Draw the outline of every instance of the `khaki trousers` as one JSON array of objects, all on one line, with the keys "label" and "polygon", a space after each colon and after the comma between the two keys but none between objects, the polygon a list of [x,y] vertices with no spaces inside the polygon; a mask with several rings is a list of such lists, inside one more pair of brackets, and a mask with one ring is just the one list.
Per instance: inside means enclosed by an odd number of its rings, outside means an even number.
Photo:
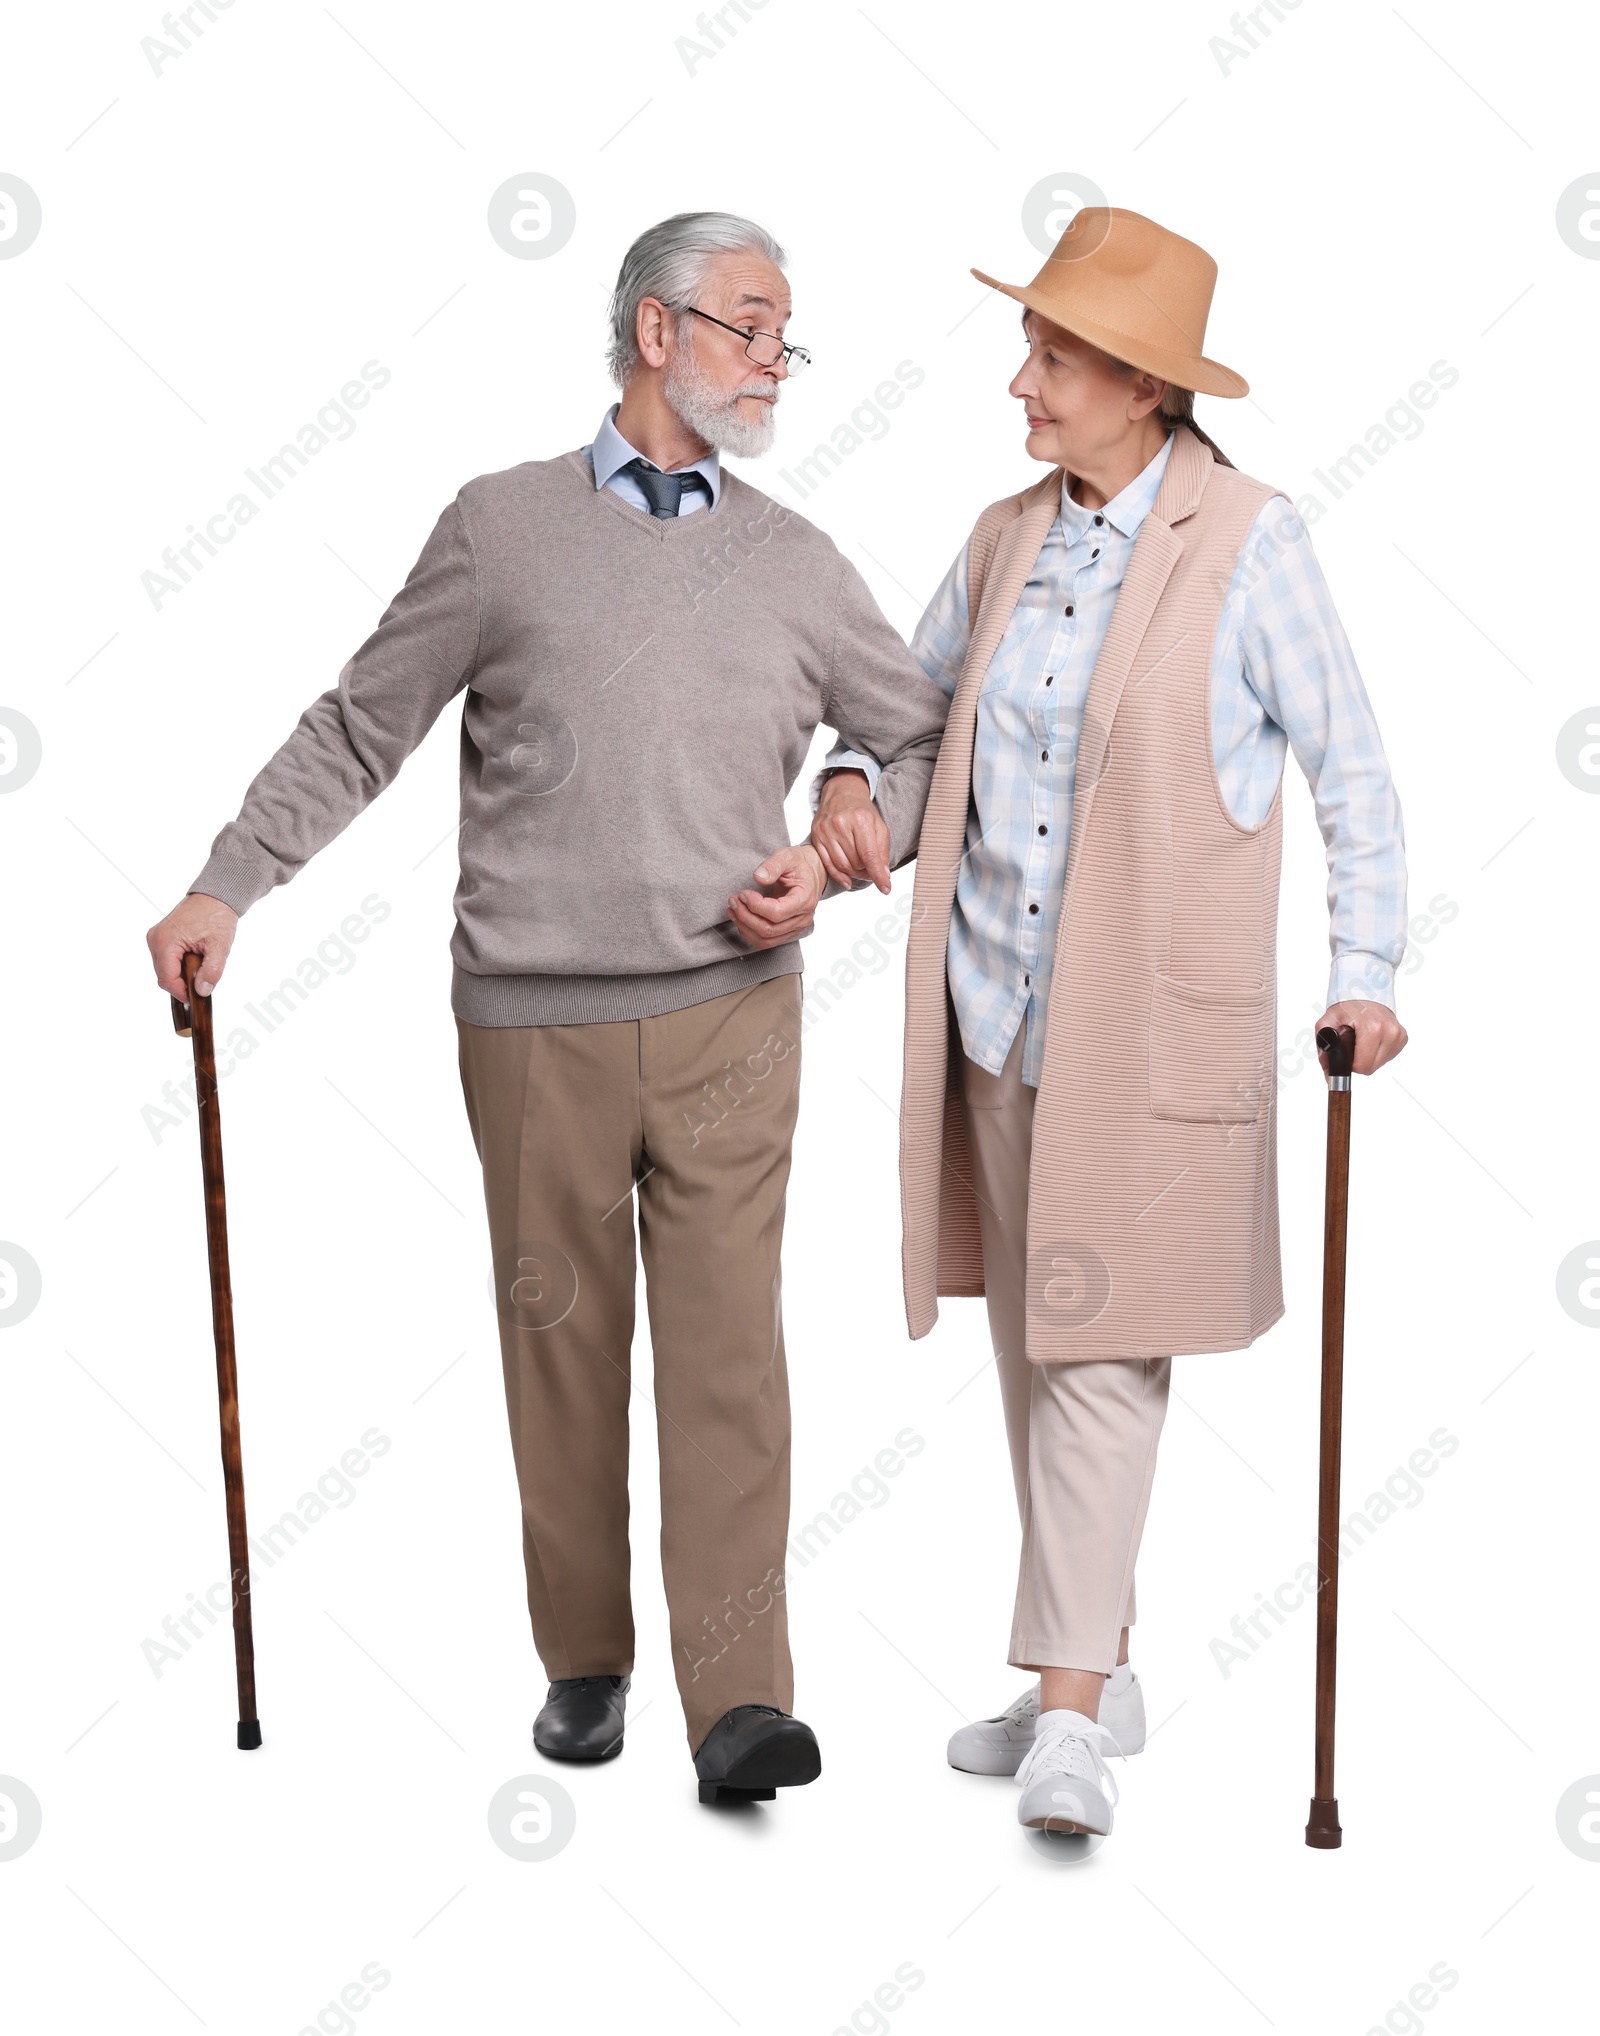
[{"label": "khaki trousers", "polygon": [[1021,1027],[1000,1077],[960,1056],[960,1074],[979,1211],[987,1303],[1022,1526],[1022,1550],[1009,1660],[1013,1666],[1109,1672],[1115,1664],[1121,1629],[1136,1619],[1134,1572],[1168,1397],[1171,1358],[1033,1363],[1025,1358],[1028,1185],[1035,1090],[1021,1083],[1023,1032]]},{"label": "khaki trousers", "polygon": [[670,1014],[635,1021],[493,1029],[458,1022],[462,1082],[474,1140],[483,1165],[512,1448],[520,1490],[529,1606],[536,1648],[549,1678],[630,1673],[635,1663],[628,1524],[629,1414],[636,1272],[632,1196],[636,1184],[652,1343],[661,1493],[661,1553],[675,1670],[692,1750],[731,1706],[754,1701],[793,1709],[783,1586],[788,1517],[790,1424],[780,1302],[780,1250],[800,1066],[800,978],[792,974]]}]

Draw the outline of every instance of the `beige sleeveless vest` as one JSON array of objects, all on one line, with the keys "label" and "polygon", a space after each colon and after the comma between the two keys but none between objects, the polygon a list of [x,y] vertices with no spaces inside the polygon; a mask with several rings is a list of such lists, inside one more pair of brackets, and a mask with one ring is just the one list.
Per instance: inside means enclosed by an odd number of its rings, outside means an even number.
[{"label": "beige sleeveless vest", "polygon": [[[1259,827],[1244,829],[1226,811],[1215,771],[1210,720],[1211,653],[1222,603],[1252,523],[1274,490],[1214,461],[1210,448],[1179,426],[1157,499],[1141,526],[1089,688],[1079,749],[1072,830],[1033,1139],[1028,1222],[1028,1357],[1036,1362],[1147,1357],[1245,1347],[1282,1315],[1275,1152],[1275,943],[1281,843],[1281,790]],[[925,1336],[938,1318],[937,1296],[984,1292],[977,1210],[956,1077],[960,1047],[946,985],[946,952],[957,870],[965,846],[978,689],[1059,508],[1060,472],[1055,468],[1035,486],[986,510],[973,534],[968,577],[982,589],[922,828],[908,953],[901,1157],[904,1286],[910,1335]]]}]

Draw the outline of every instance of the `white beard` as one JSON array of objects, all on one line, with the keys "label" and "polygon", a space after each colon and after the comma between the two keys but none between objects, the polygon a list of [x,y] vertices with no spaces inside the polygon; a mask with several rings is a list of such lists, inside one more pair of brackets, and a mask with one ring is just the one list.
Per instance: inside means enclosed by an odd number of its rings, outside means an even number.
[{"label": "white beard", "polygon": [[[669,407],[684,424],[715,449],[738,457],[757,458],[771,449],[775,435],[775,409],[779,387],[762,378],[744,384],[727,396],[705,375],[691,347],[677,349],[663,379],[662,392]],[[762,399],[763,410],[755,421],[748,421],[736,408],[739,397],[752,396]]]}]

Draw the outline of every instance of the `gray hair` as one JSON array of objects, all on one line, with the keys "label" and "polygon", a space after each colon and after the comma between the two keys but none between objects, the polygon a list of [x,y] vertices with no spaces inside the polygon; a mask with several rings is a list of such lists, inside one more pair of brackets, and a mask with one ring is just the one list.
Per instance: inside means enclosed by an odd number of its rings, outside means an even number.
[{"label": "gray hair", "polygon": [[729,213],[705,211],[677,214],[644,231],[626,251],[610,301],[607,368],[620,387],[639,362],[636,336],[638,307],[645,298],[655,298],[680,313],[699,292],[710,264],[719,254],[754,252],[782,269],[788,257],[771,234],[750,220]]}]

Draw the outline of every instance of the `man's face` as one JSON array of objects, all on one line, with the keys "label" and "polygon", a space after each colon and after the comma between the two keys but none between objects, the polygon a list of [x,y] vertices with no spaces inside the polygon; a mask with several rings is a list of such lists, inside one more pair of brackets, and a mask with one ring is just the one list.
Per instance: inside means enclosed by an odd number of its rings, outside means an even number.
[{"label": "man's face", "polygon": [[1117,364],[1105,352],[1030,310],[1023,322],[1028,355],[1008,391],[1023,402],[1027,423],[1029,456],[1073,470],[1096,467],[1157,406],[1166,384],[1147,373],[1119,374]]},{"label": "man's face", "polygon": [[[746,335],[751,329],[782,336],[790,316],[791,298],[782,271],[754,253],[740,252],[716,256],[694,301],[706,318],[684,317],[679,331],[669,318],[662,335],[667,354],[662,387],[666,400],[676,414],[714,448],[750,458],[768,450],[774,435],[774,409],[788,368],[782,360],[770,367],[759,366],[745,354]],[[717,319],[739,330],[728,331],[706,319]]]}]

